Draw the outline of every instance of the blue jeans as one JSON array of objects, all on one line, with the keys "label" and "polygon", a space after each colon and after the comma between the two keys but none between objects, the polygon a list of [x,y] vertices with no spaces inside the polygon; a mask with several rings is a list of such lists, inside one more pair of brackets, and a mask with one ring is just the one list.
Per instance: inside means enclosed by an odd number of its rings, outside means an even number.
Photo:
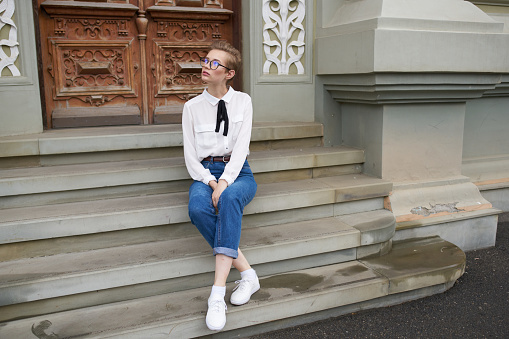
[{"label": "blue jeans", "polygon": [[[236,259],[238,256],[238,250],[241,233],[241,223],[244,207],[254,198],[257,188],[250,166],[246,160],[236,180],[224,190],[219,199],[218,204],[218,211],[217,215],[211,199],[213,191],[210,186],[198,181],[194,181],[189,190],[189,203],[188,207],[190,219],[213,249],[213,255],[222,254]],[[212,175],[218,179],[222,174],[226,164],[222,162],[216,162],[202,161],[204,167],[209,169]]]}]

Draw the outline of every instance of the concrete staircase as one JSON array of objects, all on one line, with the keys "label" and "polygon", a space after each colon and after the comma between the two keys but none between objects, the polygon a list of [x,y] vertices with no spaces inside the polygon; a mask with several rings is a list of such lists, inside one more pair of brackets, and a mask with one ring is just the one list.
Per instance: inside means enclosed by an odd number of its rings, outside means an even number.
[{"label": "concrete staircase", "polygon": [[[204,319],[214,266],[210,248],[190,223],[187,214],[187,189],[190,182],[182,156],[181,127],[164,125],[50,131],[39,135],[0,138],[0,338],[102,338],[111,337],[126,338],[189,337],[209,335]],[[241,248],[260,276],[262,288],[249,304],[239,307],[229,306],[226,329],[215,336],[240,336],[367,308],[392,304],[440,292],[450,288],[464,271],[465,256],[459,248],[437,237],[394,242],[395,217],[383,207],[384,198],[391,192],[392,183],[362,174],[363,151],[346,147],[322,148],[322,125],[314,123],[259,123],[254,126],[249,161],[259,185],[256,197],[245,210]],[[233,269],[230,286],[240,276]]]}]

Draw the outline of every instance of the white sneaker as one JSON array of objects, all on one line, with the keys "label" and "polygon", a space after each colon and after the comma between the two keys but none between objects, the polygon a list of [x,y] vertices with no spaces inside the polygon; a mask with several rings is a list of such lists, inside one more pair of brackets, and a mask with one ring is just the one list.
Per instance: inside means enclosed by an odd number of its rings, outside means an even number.
[{"label": "white sneaker", "polygon": [[217,331],[222,330],[226,323],[226,312],[227,306],[223,299],[210,299],[209,297],[208,304],[208,309],[206,317],[206,323],[207,327],[211,330]]},{"label": "white sneaker", "polygon": [[233,290],[233,292],[231,296],[230,301],[233,305],[242,305],[248,302],[251,296],[260,289],[259,279],[257,278],[252,280],[247,280],[243,279],[236,282],[237,286]]}]

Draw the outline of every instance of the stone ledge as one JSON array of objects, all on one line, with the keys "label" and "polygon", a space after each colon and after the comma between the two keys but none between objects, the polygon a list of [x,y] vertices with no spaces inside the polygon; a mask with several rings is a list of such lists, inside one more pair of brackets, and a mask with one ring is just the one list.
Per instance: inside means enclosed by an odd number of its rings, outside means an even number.
[{"label": "stone ledge", "polygon": [[459,102],[482,97],[485,92],[494,90],[501,81],[501,74],[447,73],[418,73],[409,71],[405,73],[379,72],[369,74],[341,75],[326,75],[322,76],[325,87],[335,101],[342,102],[376,104],[395,104],[449,102]]},{"label": "stone ledge", "polygon": [[[43,206],[3,209],[0,218],[0,243],[8,243],[120,230],[142,227],[180,223],[189,221],[187,208],[188,192],[181,193],[159,194],[126,198],[121,198]],[[343,176],[259,185],[257,194],[252,202],[245,209],[245,215],[278,211],[380,197],[387,196],[392,187],[392,183],[360,174]]]},{"label": "stone ledge", "polygon": [[[190,180],[183,158],[170,158],[112,162],[70,165],[52,166],[0,170],[0,196],[8,196],[73,190],[141,184],[182,180]],[[363,151],[346,147],[338,147],[330,148],[317,147],[297,150],[271,151],[252,152],[248,160],[254,173],[281,171],[351,164],[361,164],[364,160]]]},{"label": "stone ledge", "polygon": [[[7,157],[80,153],[100,152],[137,149],[173,147],[182,147],[182,131],[180,125],[149,125],[145,126],[126,126],[55,130],[47,131],[43,133],[8,137],[0,137],[0,157]],[[266,123],[260,122],[253,124],[251,141],[261,141],[318,137],[322,137],[322,125],[318,123],[298,123]]]}]

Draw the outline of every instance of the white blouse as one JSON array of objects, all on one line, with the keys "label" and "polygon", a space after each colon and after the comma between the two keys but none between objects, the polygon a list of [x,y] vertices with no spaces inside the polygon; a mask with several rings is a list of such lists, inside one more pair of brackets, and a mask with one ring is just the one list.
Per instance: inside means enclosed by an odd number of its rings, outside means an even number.
[{"label": "white blouse", "polygon": [[184,154],[187,170],[193,179],[207,184],[211,181],[216,179],[200,162],[208,156],[220,156],[231,155],[231,159],[227,164],[223,173],[220,178],[226,181],[230,185],[234,182],[241,170],[249,152],[252,124],[252,105],[250,96],[245,93],[233,90],[232,86],[222,99],[225,101],[229,122],[228,135],[223,137],[224,121],[221,122],[219,132],[215,133],[218,103],[220,99],[209,94],[206,90],[200,95],[186,102],[184,106],[182,120]]}]

